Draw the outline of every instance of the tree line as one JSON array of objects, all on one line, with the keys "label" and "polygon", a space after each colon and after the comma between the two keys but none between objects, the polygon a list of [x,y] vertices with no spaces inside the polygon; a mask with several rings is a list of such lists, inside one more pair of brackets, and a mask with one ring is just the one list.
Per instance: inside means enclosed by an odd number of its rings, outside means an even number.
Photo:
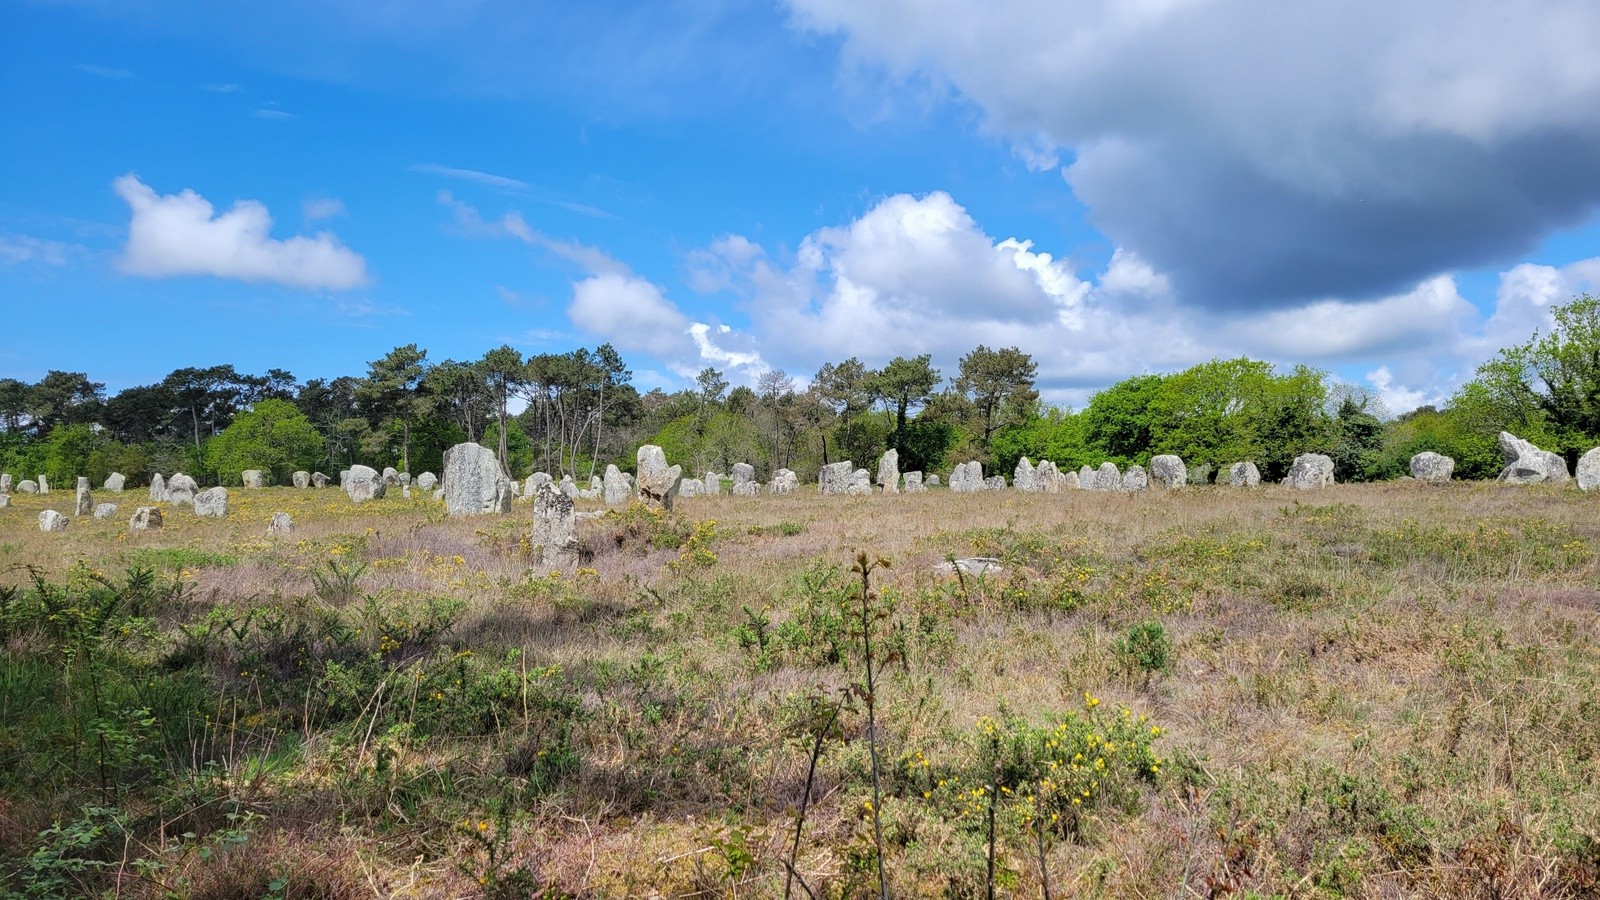
[{"label": "tree line", "polygon": [[1248,358],[1211,360],[1176,373],[1135,375],[1097,392],[1081,410],[1045,405],[1037,389],[1038,361],[1016,348],[974,347],[949,374],[934,366],[930,355],[896,357],[878,369],[853,358],[825,364],[804,383],[780,369],[764,373],[754,385],[731,386],[724,372],[706,367],[685,390],[638,392],[625,361],[611,345],[526,356],[507,344],[475,360],[429,360],[427,351],[409,343],[369,362],[365,374],[301,381],[282,368],[248,375],[229,365],[175,370],[159,381],[109,394],[85,373],[52,371],[35,384],[0,378],[0,469],[25,476],[42,473],[63,483],[80,474],[97,481],[118,470],[139,482],[158,472],[184,471],[210,483],[236,483],[242,469],[262,469],[284,484],[295,469],[333,471],[358,463],[407,471],[441,470],[444,449],[468,439],[494,447],[508,475],[519,478],[538,470],[585,480],[610,462],[630,471],[638,444],[656,443],[691,472],[728,471],[737,462],[754,463],[763,478],[780,467],[812,479],[820,466],[847,458],[867,467],[886,449],[897,449],[903,469],[937,472],[970,458],[1006,475],[1023,456],[1063,466],[1145,463],[1155,453],[1178,453],[1197,473],[1217,472],[1238,459],[1255,461],[1267,478],[1281,477],[1296,454],[1318,451],[1333,457],[1340,481],[1378,480],[1404,475],[1411,454],[1431,449],[1456,458],[1459,477],[1493,478],[1500,466],[1494,435],[1505,428],[1572,459],[1600,441],[1600,301],[1585,294],[1553,309],[1553,326],[1487,361],[1446,403],[1390,417],[1371,393],[1305,365],[1283,368]]}]

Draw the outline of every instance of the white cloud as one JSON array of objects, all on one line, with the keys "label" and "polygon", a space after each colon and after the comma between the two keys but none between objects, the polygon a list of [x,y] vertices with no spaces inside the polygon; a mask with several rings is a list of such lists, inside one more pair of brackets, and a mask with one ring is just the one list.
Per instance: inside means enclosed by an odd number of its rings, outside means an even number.
[{"label": "white cloud", "polygon": [[308,223],[345,215],[347,211],[342,202],[336,198],[315,197],[302,200],[302,219]]},{"label": "white cloud", "polygon": [[125,68],[109,67],[87,64],[80,64],[76,67],[81,72],[110,80],[125,80],[131,78],[133,73]]},{"label": "white cloud", "polygon": [[526,190],[530,187],[529,183],[513,178],[472,169],[453,167],[430,163],[411,165],[411,171],[471,182],[491,187],[518,190]]},{"label": "white cloud", "polygon": [[1578,224],[1600,203],[1600,57],[1591,46],[1600,30],[1600,4],[1588,0],[1357,0],[1336,3],[1216,0],[784,0],[799,27],[842,36],[846,72],[867,79],[880,71],[907,86],[912,105],[928,83],[973,103],[1031,166],[1060,151],[1066,177],[1097,228],[1165,274],[1191,305],[1288,307],[1331,295],[1362,300],[1402,292],[1441,272],[1484,265],[1529,251],[1551,230]]},{"label": "white cloud", "polygon": [[278,108],[270,107],[262,107],[254,110],[253,115],[258,118],[266,120],[279,121],[289,120],[295,117],[294,114]]},{"label": "white cloud", "polygon": [[0,235],[0,265],[10,266],[25,263],[33,263],[52,266],[65,266],[73,247],[61,242],[39,239],[26,235]]},{"label": "white cloud", "polygon": [[657,286],[642,278],[614,273],[602,273],[577,281],[573,287],[573,299],[566,312],[574,325],[586,332],[603,337],[616,345],[619,350],[644,352],[665,361],[673,361],[686,355],[694,347],[688,336],[691,323],[683,313],[665,297]]},{"label": "white cloud", "polygon": [[1426,404],[1438,405],[1444,402],[1444,395],[1420,389],[1413,389],[1397,383],[1395,377],[1388,366],[1380,366],[1374,371],[1367,373],[1366,378],[1376,391],[1385,408],[1393,415],[1401,415]]},{"label": "white cloud", "polygon": [[127,242],[119,263],[124,272],[151,277],[204,275],[255,282],[273,282],[295,288],[349,290],[369,283],[364,259],[327,232],[278,240],[270,236],[272,219],[266,206],[254,200],[238,201],[227,211],[218,215],[210,203],[190,189],[173,195],[159,195],[131,173],[115,180],[114,188],[132,210]]}]

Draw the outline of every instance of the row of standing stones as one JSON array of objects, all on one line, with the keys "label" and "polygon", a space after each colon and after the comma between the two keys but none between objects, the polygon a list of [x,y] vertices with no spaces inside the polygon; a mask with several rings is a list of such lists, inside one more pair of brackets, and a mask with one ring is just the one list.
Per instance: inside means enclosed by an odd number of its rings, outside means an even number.
[{"label": "row of standing stones", "polygon": [[[730,477],[712,471],[701,478],[683,478],[681,465],[668,465],[663,449],[651,444],[638,448],[636,476],[621,472],[614,464],[581,488],[570,475],[557,482],[546,473],[534,473],[520,485],[506,476],[493,449],[466,442],[446,451],[442,479],[426,471],[413,481],[408,473],[357,465],[340,472],[339,483],[354,504],[380,499],[395,485],[409,498],[412,484],[443,501],[449,516],[508,514],[515,496],[534,499],[533,545],[538,565],[553,569],[574,567],[579,562],[578,520],[591,516],[576,512],[575,499],[601,499],[613,507],[635,499],[670,510],[676,498],[721,493],[724,482],[730,481],[733,496],[784,495],[799,489],[798,477],[791,469],[778,469],[765,487],[756,479],[753,465],[736,463]],[[949,489],[957,493],[1012,489],[1022,492],[1058,493],[1069,489],[1131,492],[1156,487],[1175,490],[1190,483],[1189,470],[1181,457],[1165,454],[1152,457],[1148,470],[1136,464],[1123,471],[1111,462],[1062,473],[1052,461],[1019,460],[1009,486],[1002,475],[984,476],[980,462],[959,463],[950,476]],[[923,491],[940,483],[937,475],[900,471],[897,451],[889,450],[879,460],[876,477],[847,460],[822,466],[818,479],[819,494],[844,496]],[[1510,484],[1559,483],[1574,480],[1563,458],[1503,431],[1498,446],[1507,464],[1497,480]],[[150,486],[150,500],[178,506],[190,505],[198,517],[220,518],[226,514],[228,494],[224,487],[201,490],[193,478],[178,472],[170,480],[157,473]],[[1282,484],[1293,489],[1318,489],[1333,483],[1333,461],[1323,454],[1303,454],[1295,458]],[[1410,462],[1411,479],[1440,484],[1451,480],[1455,461],[1432,451],[1417,454]],[[94,504],[87,478],[78,477],[75,513],[105,520],[116,512],[116,504]],[[1585,492],[1600,484],[1600,447],[1584,454],[1577,465],[1577,486]],[[1257,465],[1243,460],[1228,467],[1228,485],[1252,489],[1262,483]],[[141,505],[130,521],[130,530],[141,531],[162,527],[161,509]],[[332,482],[326,475],[301,471],[291,477],[296,489],[323,488]],[[40,513],[41,531],[64,531],[71,519],[53,509]],[[292,534],[291,518],[282,512],[273,515],[268,534]],[[15,488],[20,493],[48,492],[48,483],[42,475],[37,482],[24,480]],[[0,473],[0,509],[9,505],[13,476]],[[240,479],[247,488],[265,487],[264,473],[248,469]],[[114,472],[103,485],[107,491],[122,492],[126,477]]]}]

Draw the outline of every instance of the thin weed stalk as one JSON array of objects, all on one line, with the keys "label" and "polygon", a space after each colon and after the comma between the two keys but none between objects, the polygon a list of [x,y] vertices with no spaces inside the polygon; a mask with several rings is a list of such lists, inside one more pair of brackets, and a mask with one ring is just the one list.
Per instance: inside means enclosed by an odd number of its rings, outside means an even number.
[{"label": "thin weed stalk", "polygon": [[883,841],[881,823],[881,784],[875,713],[875,672],[871,636],[873,616],[872,602],[876,595],[871,588],[871,574],[876,568],[888,568],[889,560],[882,558],[872,559],[863,551],[858,553],[853,570],[861,579],[860,602],[865,678],[865,691],[863,697],[868,719],[867,735],[872,779],[872,814],[874,841],[881,900],[887,900],[889,893],[883,853]]}]

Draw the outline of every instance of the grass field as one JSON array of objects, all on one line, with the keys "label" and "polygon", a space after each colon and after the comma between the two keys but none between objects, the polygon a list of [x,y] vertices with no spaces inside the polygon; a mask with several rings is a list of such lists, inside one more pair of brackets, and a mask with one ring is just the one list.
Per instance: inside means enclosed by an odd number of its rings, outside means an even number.
[{"label": "grass field", "polygon": [[[71,512],[72,492],[15,497],[0,522],[0,894],[79,897],[856,897],[888,892],[899,897],[1589,897],[1600,893],[1600,565],[1600,500],[1571,489],[1391,483],[1302,492],[1206,488],[1132,495],[1004,493],[690,499],[666,516],[636,506],[583,525],[584,569],[560,575],[531,571],[526,500],[508,517],[447,521],[438,502],[393,498],[353,507],[340,491],[234,490],[225,520],[169,509],[161,532],[126,532],[143,492],[96,496],[122,505],[107,522],[75,517],[65,534],[40,533],[39,510]],[[941,560],[998,556],[1005,571],[983,577],[934,575]],[[294,516],[295,535],[268,539],[266,523],[280,509]]]}]

